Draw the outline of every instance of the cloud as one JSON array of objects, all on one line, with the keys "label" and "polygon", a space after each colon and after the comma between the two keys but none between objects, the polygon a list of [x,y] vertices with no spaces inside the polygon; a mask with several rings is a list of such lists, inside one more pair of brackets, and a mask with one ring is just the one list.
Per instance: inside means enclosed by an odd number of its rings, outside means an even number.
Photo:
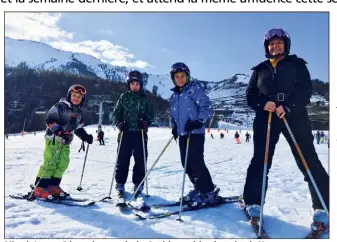
[{"label": "cloud", "polygon": [[163,52],[167,52],[169,50],[166,48],[162,48],[161,51]]},{"label": "cloud", "polygon": [[[58,24],[62,16],[62,13],[5,13],[5,35],[15,39],[24,39],[37,41],[45,43],[55,48],[62,50],[80,53],[84,53],[95,57],[100,60],[114,65],[144,69],[143,68],[151,67],[151,65],[145,61],[136,59],[135,55],[126,48],[122,46],[114,44],[106,40],[94,41],[89,40],[80,42],[73,41],[74,37],[74,33],[70,33],[61,29]],[[105,29],[97,31],[102,34],[113,35],[115,34],[112,30]]]},{"label": "cloud", "polygon": [[145,61],[141,60],[136,60],[135,55],[131,53],[128,49],[122,46],[114,44],[106,40],[96,41],[91,41],[87,41],[79,42],[69,42],[65,41],[59,42],[51,42],[50,45],[55,48],[62,50],[88,54],[93,56],[107,63],[114,65],[121,66],[138,68],[142,69],[144,68],[151,67],[151,65]]},{"label": "cloud", "polygon": [[49,39],[66,40],[73,39],[73,34],[60,29],[57,25],[62,15],[63,14],[57,13],[5,13],[5,35],[12,38],[19,39],[25,39],[37,41],[45,41]]}]

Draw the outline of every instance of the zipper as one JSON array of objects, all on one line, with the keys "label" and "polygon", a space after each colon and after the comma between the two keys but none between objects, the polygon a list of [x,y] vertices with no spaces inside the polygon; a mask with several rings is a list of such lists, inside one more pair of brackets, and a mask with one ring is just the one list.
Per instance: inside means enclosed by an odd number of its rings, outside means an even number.
[{"label": "zipper", "polygon": [[180,93],[178,96],[178,111],[177,109],[178,113],[178,119],[177,117],[178,121],[177,119],[177,125],[179,125],[179,120],[180,110],[179,105],[180,107]]}]

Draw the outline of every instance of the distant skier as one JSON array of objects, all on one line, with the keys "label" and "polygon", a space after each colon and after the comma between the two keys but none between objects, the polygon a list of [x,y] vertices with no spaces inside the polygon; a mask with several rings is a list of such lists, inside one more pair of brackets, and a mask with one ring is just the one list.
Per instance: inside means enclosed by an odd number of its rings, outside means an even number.
[{"label": "distant skier", "polygon": [[322,143],[324,143],[324,139],[325,135],[323,131],[321,131],[320,139],[320,143],[324,144]]},{"label": "distant skier", "polygon": [[186,202],[195,204],[206,203],[211,203],[215,201],[218,190],[216,190],[209,172],[205,164],[204,158],[205,128],[205,124],[207,120],[211,118],[213,112],[211,103],[209,97],[205,94],[204,89],[200,86],[195,81],[191,81],[190,70],[184,63],[179,62],[172,65],[170,75],[175,87],[172,89],[173,93],[170,99],[170,108],[172,129],[172,133],[175,139],[179,138],[179,145],[182,164],[184,168],[188,136],[190,138],[186,172],[195,188],[182,198]]},{"label": "distant skier", "polygon": [[214,137],[212,133],[211,134],[211,138],[214,139]]},{"label": "distant skier", "polygon": [[241,144],[240,137],[239,133],[238,132],[237,130],[234,136],[236,141],[236,144]]},{"label": "distant skier", "polygon": [[223,139],[224,137],[224,135],[221,131],[220,135],[220,139]]},{"label": "distant skier", "polygon": [[5,134],[6,138],[7,140],[8,138],[8,134]]},{"label": "distant skier", "polygon": [[36,132],[34,132],[34,136],[36,136]]},{"label": "distant skier", "polygon": [[250,134],[247,132],[245,136],[246,136],[246,142],[249,142],[250,140]]},{"label": "distant skier", "polygon": [[[329,217],[325,212],[312,183],[306,169],[302,163],[293,141],[282,119],[286,115],[287,122],[301,150],[324,201],[328,209],[329,207],[329,176],[322,165],[318,157],[313,144],[313,137],[306,106],[310,101],[312,94],[312,84],[309,72],[306,66],[305,60],[294,55],[289,55],[291,41],[287,32],[282,29],[272,29],[265,35],[264,44],[267,60],[254,67],[246,92],[247,100],[249,106],[257,112],[254,121],[254,154],[247,171],[246,182],[244,188],[244,199],[248,213],[253,217],[259,218],[264,168],[264,159],[266,143],[267,126],[269,111],[272,115],[269,144],[268,169],[267,174],[272,164],[272,160],[277,142],[278,142],[280,133],[284,135],[291,148],[294,157],[298,166],[304,177],[304,180],[308,183],[314,211],[313,221],[317,223],[321,223],[324,226],[328,224]],[[266,189],[268,185],[268,176],[266,179]]]},{"label": "distant skier", "polygon": [[[147,147],[148,136],[147,136],[148,126],[152,123],[154,116],[152,103],[146,95],[143,86],[143,75],[138,71],[132,71],[128,73],[127,78],[128,91],[122,94],[119,99],[114,114],[115,123],[120,132],[118,136],[118,144],[120,140],[123,131],[120,150],[118,158],[115,178],[116,180],[116,188],[119,197],[124,197],[125,185],[128,175],[131,155],[133,155],[135,163],[133,169],[132,181],[134,185],[134,190],[136,190],[145,176],[145,172],[142,134],[140,130],[143,130],[144,136],[145,154],[146,158],[148,154]],[[136,195],[141,195],[143,188],[143,184],[139,189]]]},{"label": "distant skier", "polygon": [[328,134],[327,136],[326,134],[324,137],[324,143],[327,144],[328,144],[329,138]]},{"label": "distant skier", "polygon": [[64,197],[68,195],[60,186],[63,175],[69,164],[70,144],[73,141],[73,132],[83,141],[92,144],[93,140],[93,136],[85,131],[83,127],[84,123],[83,118],[83,113],[81,109],[86,97],[86,90],[82,85],[74,84],[69,89],[66,98],[61,98],[61,100],[51,108],[47,114],[46,120],[47,128],[45,136],[45,142],[44,161],[40,168],[35,183],[36,187],[33,196],[41,198]]},{"label": "distant skier", "polygon": [[316,136],[317,144],[320,144],[321,136],[320,132],[318,131],[317,130]]},{"label": "distant skier", "polygon": [[104,140],[104,133],[101,127],[101,125],[99,125],[98,128],[98,130],[96,131],[98,134],[97,138],[100,144],[101,145],[105,145]]}]

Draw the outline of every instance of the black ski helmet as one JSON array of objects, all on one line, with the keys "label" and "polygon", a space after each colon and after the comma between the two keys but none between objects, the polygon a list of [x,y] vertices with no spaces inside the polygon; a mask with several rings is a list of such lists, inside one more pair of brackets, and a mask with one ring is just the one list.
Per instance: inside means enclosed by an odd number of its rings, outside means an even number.
[{"label": "black ski helmet", "polygon": [[126,79],[128,86],[129,90],[130,88],[130,86],[131,82],[136,81],[140,83],[140,89],[144,88],[143,87],[143,77],[142,73],[136,70],[129,72]]},{"label": "black ski helmet", "polygon": [[187,77],[187,83],[189,82],[190,78],[190,71],[187,65],[182,62],[178,62],[174,64],[171,67],[170,73],[171,77],[171,79],[175,84],[174,75],[176,73],[181,72],[185,72]]},{"label": "black ski helmet", "polygon": [[268,31],[265,35],[264,40],[265,56],[268,58],[275,58],[281,55],[279,55],[274,56],[269,53],[268,47],[269,43],[273,38],[278,37],[283,39],[284,41],[284,52],[282,55],[289,55],[290,51],[291,43],[291,39],[289,34],[284,30],[280,28],[278,29],[272,29]]},{"label": "black ski helmet", "polygon": [[82,94],[82,99],[80,104],[78,105],[81,106],[84,104],[86,96],[86,90],[84,86],[77,84],[75,84],[73,85],[68,89],[67,96],[66,100],[71,103],[71,99],[70,97],[72,92],[77,92]]}]

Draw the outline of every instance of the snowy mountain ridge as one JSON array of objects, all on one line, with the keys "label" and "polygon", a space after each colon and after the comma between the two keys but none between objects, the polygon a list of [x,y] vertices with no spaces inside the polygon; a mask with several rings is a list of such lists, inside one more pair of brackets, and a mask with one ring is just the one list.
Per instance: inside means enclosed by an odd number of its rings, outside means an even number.
[{"label": "snowy mountain ridge", "polygon": [[[104,62],[90,55],[59,50],[48,45],[39,42],[24,40],[16,40],[5,36],[5,64],[11,67],[15,67],[22,62],[26,62],[29,67],[35,69],[43,69],[69,72],[75,74],[97,77],[104,79],[113,80],[119,82],[125,82],[127,73],[131,70],[125,67],[115,66]],[[250,74],[241,73],[236,74],[232,77],[216,82],[211,82],[195,79],[203,86],[213,103],[214,109],[228,112],[232,118],[243,121],[241,124],[247,123],[247,125],[251,123],[251,119],[254,115],[252,111],[246,104],[245,92],[250,78]],[[144,73],[145,88],[150,91],[153,91],[154,87],[158,86],[157,94],[166,99],[170,97],[172,93],[171,89],[173,86],[169,73],[164,75],[160,75]],[[313,95],[312,102],[322,101],[326,103],[325,97],[318,95]]]}]

